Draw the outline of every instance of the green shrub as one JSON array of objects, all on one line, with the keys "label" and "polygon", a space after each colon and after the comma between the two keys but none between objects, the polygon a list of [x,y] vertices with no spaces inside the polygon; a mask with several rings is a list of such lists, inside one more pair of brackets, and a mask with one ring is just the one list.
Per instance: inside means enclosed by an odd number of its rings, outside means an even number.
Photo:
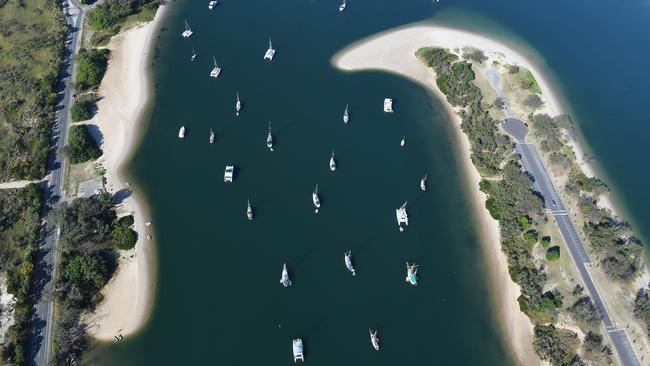
[{"label": "green shrub", "polygon": [[81,50],[77,58],[76,81],[77,85],[83,90],[95,87],[99,85],[105,73],[107,66],[109,51],[105,49],[102,50],[94,49],[89,51]]},{"label": "green shrub", "polygon": [[553,366],[560,366],[571,365],[573,361],[577,358],[577,351],[580,341],[577,335],[573,332],[569,330],[556,328],[552,324],[547,326],[543,325],[536,325],[534,329],[534,336],[533,345],[536,352],[542,360],[549,360]]},{"label": "green shrub", "polygon": [[137,233],[133,230],[131,228],[120,225],[116,225],[113,230],[112,237],[116,247],[119,249],[124,250],[132,249],[135,245],[137,241]]},{"label": "green shrub", "polygon": [[529,229],[532,225],[531,219],[527,216],[521,216],[519,219],[519,224],[522,230],[525,231]]},{"label": "green shrub", "polygon": [[534,230],[530,230],[526,232],[525,232],[523,236],[524,240],[525,240],[530,243],[533,244],[537,243],[538,237],[538,232]]},{"label": "green shrub", "polygon": [[133,215],[129,215],[123,217],[118,220],[119,225],[123,226],[124,227],[131,227],[134,223],[134,217]]},{"label": "green shrub", "polygon": [[96,142],[89,133],[86,125],[74,125],[70,127],[68,134],[68,144],[65,151],[73,164],[85,162],[91,160],[95,160],[101,156],[101,151],[98,147]]},{"label": "green shrub", "polygon": [[92,102],[84,100],[76,100],[72,105],[70,109],[71,116],[72,122],[76,122],[88,120],[92,118],[92,110],[94,106]]},{"label": "green shrub", "polygon": [[551,237],[549,236],[543,236],[541,240],[541,244],[543,248],[548,248],[551,242]]},{"label": "green shrub", "polygon": [[549,261],[555,261],[559,259],[560,257],[560,247],[558,246],[553,246],[548,249],[546,253],[546,259]]}]

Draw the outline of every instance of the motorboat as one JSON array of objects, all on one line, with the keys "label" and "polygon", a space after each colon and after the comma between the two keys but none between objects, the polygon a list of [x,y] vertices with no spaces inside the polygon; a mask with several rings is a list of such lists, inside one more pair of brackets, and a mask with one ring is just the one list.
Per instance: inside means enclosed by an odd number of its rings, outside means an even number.
[{"label": "motorboat", "polygon": [[232,182],[234,177],[234,166],[230,165],[227,165],[225,169],[224,178],[224,182]]},{"label": "motorboat", "polygon": [[354,277],[356,274],[356,272],[353,265],[352,260],[351,252],[349,249],[349,251],[345,253],[345,258],[344,256],[345,262],[345,264],[347,268],[352,274]]},{"label": "motorboat", "polygon": [[343,12],[345,10],[346,6],[346,0],[342,0],[344,1],[340,4],[339,8],[339,12]]},{"label": "motorboat", "polygon": [[312,193],[312,197],[313,203],[316,208],[315,213],[318,213],[320,206],[320,200],[318,194],[318,185],[317,183],[314,192]]},{"label": "motorboat", "polygon": [[218,3],[218,1],[217,0],[213,0],[209,2],[208,7],[209,10],[213,10],[214,8]]},{"label": "motorboat", "polygon": [[304,362],[304,351],[302,339],[298,338],[292,341],[292,348],[293,352],[294,362],[295,364],[298,361]]},{"label": "motorboat", "polygon": [[221,68],[218,67],[215,56],[214,58],[213,56],[214,66],[214,67],[210,73],[210,77],[217,78],[219,75],[221,71]]},{"label": "motorboat", "polygon": [[193,32],[190,27],[187,21],[185,21],[185,29],[181,34],[183,38],[187,38],[191,36],[193,33]]},{"label": "motorboat", "polygon": [[250,200],[248,200],[247,203],[247,216],[248,220],[253,220],[253,211],[250,202]]},{"label": "motorboat", "polygon": [[195,51],[193,47],[192,49],[192,53],[191,60],[192,62],[195,61],[195,60],[197,56],[196,52]]},{"label": "motorboat", "polygon": [[331,171],[335,171],[336,169],[336,163],[334,157],[334,151],[333,149],[332,154],[329,162],[329,166]]},{"label": "motorboat", "polygon": [[376,351],[379,351],[380,347],[379,344],[379,340],[377,334],[378,331],[376,329],[373,333],[373,330],[371,329],[369,330],[371,343],[373,347]]},{"label": "motorboat", "polygon": [[287,268],[286,263],[283,264],[282,274],[281,278],[280,283],[285,287],[291,286],[292,284],[291,280],[290,280]]},{"label": "motorboat", "polygon": [[420,183],[420,187],[422,191],[426,191],[426,185],[427,175],[426,175],[421,179]]},{"label": "motorboat", "polygon": [[269,122],[268,135],[267,134],[266,144],[270,151],[274,151],[273,148],[273,140],[271,126],[271,122]]},{"label": "motorboat", "polygon": [[185,137],[185,133],[186,131],[184,126],[181,126],[179,130],[178,137],[179,139],[183,139]]},{"label": "motorboat", "polygon": [[212,129],[210,129],[209,139],[209,143],[211,144],[214,143],[215,137],[215,135]]},{"label": "motorboat", "polygon": [[393,113],[393,109],[392,105],[393,101],[391,98],[385,98],[384,101],[384,109],[383,107],[384,112],[389,113]]},{"label": "motorboat", "polygon": [[239,116],[239,113],[241,109],[241,103],[240,98],[238,93],[237,91],[236,98],[236,115]]},{"label": "motorboat", "polygon": [[401,147],[405,146],[405,138],[404,136],[400,143],[400,146],[403,146]]},{"label": "motorboat", "polygon": [[418,267],[415,263],[411,264],[410,265],[407,261],[406,263],[407,271],[406,282],[414,286],[417,286],[417,267]]},{"label": "motorboat", "polygon": [[273,58],[275,53],[275,51],[272,46],[271,38],[269,38],[269,46],[264,56],[264,59],[267,60],[267,58],[270,62]]},{"label": "motorboat", "polygon": [[404,226],[408,226],[408,217],[406,209],[407,202],[404,203],[404,204],[397,209],[396,210],[396,215],[399,228],[400,231],[403,231],[404,229],[401,224],[404,224]]},{"label": "motorboat", "polygon": [[346,125],[349,121],[349,118],[348,105],[347,104],[344,112],[343,119],[343,120]]}]

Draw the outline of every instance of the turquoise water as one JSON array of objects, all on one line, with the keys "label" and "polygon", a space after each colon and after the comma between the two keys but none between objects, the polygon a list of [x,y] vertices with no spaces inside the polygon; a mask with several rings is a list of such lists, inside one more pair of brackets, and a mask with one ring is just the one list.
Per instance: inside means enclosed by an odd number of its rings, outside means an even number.
[{"label": "turquoise water", "polygon": [[[143,141],[130,166],[134,181],[151,206],[157,247],[158,283],[152,320],[143,331],[119,344],[102,345],[91,357],[92,363],[110,365],[177,365],[181,364],[266,365],[291,364],[291,338],[304,339],[307,362],[312,365],[384,365],[419,364],[505,365],[512,364],[493,314],[490,290],[449,121],[441,105],[419,86],[395,76],[376,72],[345,74],[330,67],[330,56],[349,43],[382,30],[424,19],[503,37],[530,51],[558,84],[560,92],[621,201],[639,229],[649,228],[650,218],[643,208],[649,193],[640,189],[650,178],[641,148],[648,139],[643,85],[650,85],[650,77],[642,62],[649,49],[621,44],[630,37],[648,42],[649,7],[634,1],[612,11],[611,4],[589,2],[521,4],[515,1],[350,1],[345,13],[339,14],[336,1],[225,1],[210,13],[206,3],[186,0],[173,3],[157,43],[154,64],[155,94]],[[411,224],[404,233],[398,232],[394,210],[407,199]],[[418,287],[405,284],[406,260],[420,264]],[[221,180],[226,163],[238,166],[235,182],[226,186]],[[318,183],[323,207],[317,216],[313,211],[310,193]],[[387,116],[380,110],[384,96],[395,97],[396,114]],[[352,277],[344,266],[344,252],[351,248],[358,276]],[[283,262],[287,262],[294,286],[283,288],[279,282]],[[368,328],[378,329],[382,350],[376,353],[369,343]],[[278,53],[272,63],[262,61],[269,35]],[[269,152],[265,143],[268,121],[272,122],[276,151]],[[214,55],[223,71],[217,81],[208,77]],[[241,117],[234,116],[235,91],[241,94],[244,105]],[[196,33],[189,39],[180,39],[185,18]],[[255,222],[246,220],[246,200],[250,198],[256,213]],[[338,170],[330,173],[328,162],[332,149],[336,150]],[[351,124],[344,126],[342,115],[345,104],[350,103]],[[428,173],[430,189],[421,193],[418,179]],[[188,129],[182,142],[176,136],[181,123]],[[209,128],[216,132],[216,144],[208,145]],[[639,60],[620,57],[633,49]],[[197,49],[198,59],[190,63],[191,47]],[[406,147],[398,146],[402,136],[406,136]]]}]

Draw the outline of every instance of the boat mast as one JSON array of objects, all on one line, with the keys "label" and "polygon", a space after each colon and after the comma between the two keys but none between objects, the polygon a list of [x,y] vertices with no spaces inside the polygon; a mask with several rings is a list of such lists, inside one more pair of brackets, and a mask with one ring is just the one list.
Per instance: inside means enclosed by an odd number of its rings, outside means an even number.
[{"label": "boat mast", "polygon": [[271,37],[269,37],[269,49],[273,49],[271,39]]}]

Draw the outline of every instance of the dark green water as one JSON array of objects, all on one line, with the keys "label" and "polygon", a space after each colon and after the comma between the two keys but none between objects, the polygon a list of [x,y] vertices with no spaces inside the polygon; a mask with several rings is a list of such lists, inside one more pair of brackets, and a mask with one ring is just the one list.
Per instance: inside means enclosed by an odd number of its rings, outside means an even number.
[{"label": "dark green water", "polygon": [[[650,199],[648,191],[640,189],[650,182],[647,159],[641,149],[650,140],[642,101],[650,101],[642,85],[650,85],[650,76],[642,60],[649,49],[621,44],[629,35],[649,46],[648,25],[650,7],[634,0],[618,10],[604,2],[596,7],[586,0],[525,5],[517,1],[419,1],[352,0],[343,15],[337,12],[337,1],[226,1],[211,13],[204,2],[184,0],[173,3],[159,38],[154,66],[155,98],[144,139],[130,167],[138,188],[150,204],[155,228],[158,270],[155,306],[150,323],[141,333],[117,345],[102,346],[93,354],[92,363],[111,365],[291,365],[291,338],[304,338],[307,362],[312,365],[391,365],[414,364],[505,365],[512,364],[491,309],[489,285],[448,120],[441,105],[419,87],[398,77],[375,72],[344,74],[330,67],[330,57],[339,49],[360,38],[393,27],[433,17],[438,22],[497,35],[536,50],[545,57],[538,60],[562,86],[560,90],[609,179],[639,229],[648,228],[650,217],[641,206]],[[394,209],[408,199],[411,224],[403,234],[397,230]],[[421,284],[415,289],[404,284],[405,260],[419,263]],[[285,289],[278,283],[283,261],[288,263],[294,286]],[[234,184],[223,184],[223,168],[230,162],[239,168]],[[352,277],[343,264],[343,252],[352,249],[358,276]],[[272,35],[277,53],[273,63],[262,61],[268,37]],[[318,182],[323,206],[317,216],[313,211],[310,193]],[[379,328],[382,350],[376,353],[370,346],[368,328]],[[396,114],[387,116],[380,111],[385,95],[396,99]],[[264,144],[269,120],[273,123],[276,150],[270,153]],[[208,77],[214,54],[223,70],[217,81]],[[239,119],[234,116],[235,90],[239,91],[245,106]],[[188,19],[196,34],[189,39],[180,39],[184,19]],[[250,198],[257,214],[254,223],[246,221],[246,199]],[[334,174],[328,170],[330,150],[336,149],[338,168]],[[346,127],[340,118],[346,103],[350,103],[351,121]],[[419,191],[419,177],[429,175],[429,191]],[[181,123],[189,130],[182,143],[175,137]],[[633,48],[639,61],[619,57]],[[207,144],[210,127],[217,133],[215,145]],[[197,48],[198,60],[190,62],[191,47]],[[401,136],[406,135],[407,147],[399,148]],[[598,72],[612,77],[605,81]]]}]

